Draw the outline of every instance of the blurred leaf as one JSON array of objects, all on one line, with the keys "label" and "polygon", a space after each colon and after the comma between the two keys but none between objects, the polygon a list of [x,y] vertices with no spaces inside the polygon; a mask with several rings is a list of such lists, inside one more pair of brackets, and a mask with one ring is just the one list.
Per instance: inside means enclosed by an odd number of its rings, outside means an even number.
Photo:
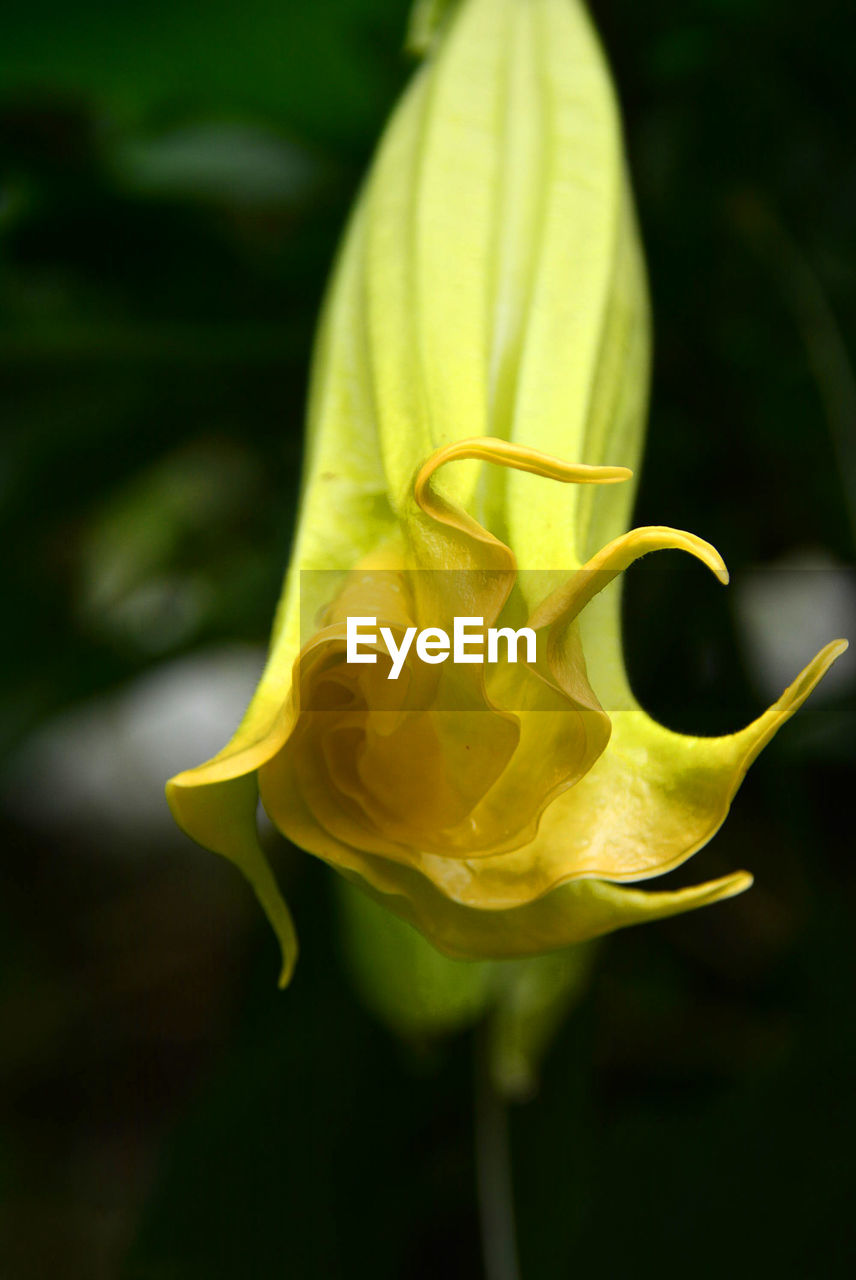
[{"label": "blurred leaf", "polygon": [[442,955],[416,931],[339,876],[336,881],[346,968],[366,1007],[388,1027],[405,1038],[437,1036],[468,1027],[486,1016],[489,1024],[488,1047],[490,1069],[496,1089],[501,1095],[522,1099],[534,1095],[543,1058],[562,1023],[587,990],[597,946],[588,944],[525,960],[474,962],[452,960]]},{"label": "blurred leaf", "polygon": [[232,536],[228,559],[241,555],[237,532],[241,519],[257,498],[260,481],[252,459],[235,444],[209,440],[168,456],[111,497],[96,514],[82,538],[80,606],[82,619],[94,632],[109,635],[151,653],[168,650],[195,634],[216,608],[223,564],[216,566],[199,550]]},{"label": "blurred leaf", "polygon": [[0,85],[5,96],[48,85],[57,92],[86,94],[128,119],[141,120],[174,116],[189,109],[256,113],[291,122],[310,137],[355,145],[374,132],[397,76],[394,64],[375,48],[378,32],[387,32],[387,50],[399,49],[408,0],[244,0],[239,6],[227,0],[127,0],[121,7],[85,0],[70,7],[55,0],[36,0],[5,15],[0,53]]},{"label": "blurred leaf", "polygon": [[559,1028],[587,991],[598,946],[589,942],[569,949],[515,962],[497,963],[495,978],[497,997],[490,1024],[489,1053],[491,1074],[497,1091],[504,1096],[525,1099],[535,1094],[542,1062]]},{"label": "blurred leaf", "polygon": [[443,956],[414,929],[339,876],[336,881],[347,969],[366,1006],[387,1026],[405,1036],[437,1035],[472,1025],[484,1011],[492,995],[492,978],[495,966],[489,962],[456,961]]}]

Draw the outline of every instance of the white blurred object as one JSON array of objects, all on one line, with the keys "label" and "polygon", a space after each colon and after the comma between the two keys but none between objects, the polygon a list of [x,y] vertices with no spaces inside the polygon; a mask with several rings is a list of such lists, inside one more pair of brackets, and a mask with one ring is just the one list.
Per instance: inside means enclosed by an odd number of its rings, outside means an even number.
[{"label": "white blurred object", "polygon": [[312,154],[292,140],[269,130],[236,122],[215,122],[180,128],[159,136],[127,143],[117,150],[116,162],[120,175],[136,189],[159,195],[224,200],[231,204],[250,206],[260,204],[290,205],[305,199],[318,184],[322,174],[321,164]]},{"label": "white blurred object", "polygon": [[759,691],[769,702],[777,698],[813,655],[833,639],[850,639],[851,647],[830,669],[811,696],[812,705],[837,699],[856,677],[856,571],[840,564],[824,552],[805,550],[762,569],[754,569],[741,576],[734,584],[734,598],[738,628],[749,671]]},{"label": "white blurred object", "polygon": [[164,797],[164,782],[175,773],[212,757],[226,742],[241,720],[263,668],[264,650],[250,646],[228,646],[166,662],[143,675],[116,694],[94,700],[61,715],[31,736],[17,753],[2,782],[7,806],[27,826],[70,829],[86,838],[112,842],[117,853],[174,838],[177,831]]}]

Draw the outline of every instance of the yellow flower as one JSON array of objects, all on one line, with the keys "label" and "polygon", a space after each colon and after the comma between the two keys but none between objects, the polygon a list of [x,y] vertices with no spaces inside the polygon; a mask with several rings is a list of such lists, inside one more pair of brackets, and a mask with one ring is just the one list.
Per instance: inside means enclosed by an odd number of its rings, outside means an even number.
[{"label": "yellow flower", "polygon": [[[408,89],[386,132],[348,230],[323,317],[310,400],[304,492],[295,545],[263,678],[236,736],[212,761],[172,778],[167,791],[177,821],[200,843],[234,860],[250,879],[280,939],[287,982],[296,954],[293,926],[255,833],[258,794],[277,827],[410,922],[447,955],[470,958],[528,956],[728,897],[752,883],[745,871],[676,892],[649,892],[630,886],[676,868],[715,834],[751,761],[806,697],[845,644],[826,647],[764,715],[737,734],[709,739],[682,736],[655,724],[637,704],[625,678],[620,641],[618,576],[637,557],[662,547],[686,550],[728,581],[719,553],[694,535],[657,526],[624,533],[633,495],[628,479],[639,458],[646,399],[649,325],[646,290],[612,87],[595,37],[579,0],[465,0]],[[518,663],[427,665],[409,651],[399,680],[388,680],[389,659],[358,666],[346,660],[347,618],[373,617],[399,642],[409,627],[452,627],[455,616],[534,630],[539,652]],[[307,617],[317,620],[315,635],[300,634]]]}]

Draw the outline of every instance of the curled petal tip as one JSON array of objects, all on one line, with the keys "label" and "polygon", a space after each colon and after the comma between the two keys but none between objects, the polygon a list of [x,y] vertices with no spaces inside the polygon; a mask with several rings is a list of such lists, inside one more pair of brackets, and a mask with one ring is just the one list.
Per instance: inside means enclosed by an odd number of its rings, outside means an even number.
[{"label": "curled petal tip", "polygon": [[791,701],[795,710],[813,690],[835,662],[849,649],[849,641],[843,637],[828,643],[803,670],[782,696],[780,703],[787,699]]},{"label": "curled petal tip", "polygon": [[633,470],[624,466],[616,466],[581,464],[572,465],[566,463],[560,468],[557,461],[555,469],[551,474],[553,478],[566,483],[579,483],[612,484],[625,482],[633,477]]},{"label": "curled petal tip", "polygon": [[693,534],[664,526],[644,526],[633,529],[609,543],[586,562],[581,571],[539,605],[530,617],[530,625],[534,627],[544,626],[562,616],[571,619],[616,576],[645,555],[657,550],[682,550],[692,555],[712,571],[719,581],[725,584],[729,579],[728,571],[718,551],[709,543]]},{"label": "curled petal tip", "polygon": [[762,715],[733,737],[733,741],[742,745],[745,751],[741,766],[740,778],[777,731],[803,704],[833,664],[850,647],[847,639],[838,639],[826,645],[803,669],[779,697]]},{"label": "curled petal tip", "polygon": [[681,532],[680,536],[681,540],[675,543],[676,548],[685,550],[694,556],[710,570],[721,584],[727,585],[730,579],[729,572],[721,555],[713,545],[697,536]]},{"label": "curled petal tip", "polygon": [[715,547],[708,543],[699,541],[706,554],[701,557],[703,561],[711,570],[715,576],[722,585],[728,585],[730,578],[729,571],[722,557]]},{"label": "curled petal tip", "polygon": [[816,686],[833,664],[849,647],[849,641],[843,637],[830,642],[820,650],[813,660],[808,664],[789,688],[785,692],[784,697],[790,694],[801,702]]},{"label": "curled petal tip", "polygon": [[721,882],[722,887],[718,900],[723,900],[740,894],[751,888],[754,883],[754,876],[749,872],[742,870],[724,878]]},{"label": "curled petal tip", "polygon": [[290,984],[293,975],[297,957],[296,953],[283,962],[278,981],[278,986],[280,990],[286,989]]},{"label": "curled petal tip", "polygon": [[626,481],[632,478],[634,473],[631,468],[620,466],[599,468],[601,483],[617,483]]}]

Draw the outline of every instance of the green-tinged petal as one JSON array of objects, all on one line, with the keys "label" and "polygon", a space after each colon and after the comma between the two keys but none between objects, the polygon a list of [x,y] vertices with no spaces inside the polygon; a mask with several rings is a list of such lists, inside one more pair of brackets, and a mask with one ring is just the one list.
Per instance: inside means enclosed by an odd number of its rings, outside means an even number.
[{"label": "green-tinged petal", "polygon": [[167,785],[167,796],[176,821],[192,837],[207,848],[228,858],[238,866],[252,886],[278,938],[282,952],[281,987],[289,983],[297,957],[297,942],[292,919],[259,843],[256,822],[258,792],[255,776],[249,775],[224,783],[216,783],[195,787],[185,787],[172,782]]},{"label": "green-tinged petal", "polygon": [[[576,0],[470,0],[454,16],[435,56],[419,71],[394,114],[349,227],[325,306],[314,360],[301,508],[290,570],[275,621],[270,656],[259,689],[237,736],[218,756],[216,771],[181,775],[184,788],[241,774],[280,728],[300,639],[300,580],[306,570],[344,571],[397,533],[396,516],[407,506],[415,466],[439,446],[467,435],[493,435],[556,452],[584,464],[631,465],[639,453],[648,326],[645,288],[621,154],[620,131],[609,75],[587,16]],[[545,521],[561,568],[569,567],[583,538],[576,514],[602,509],[576,493],[541,496],[552,516]],[[484,464],[474,460],[444,473],[443,493],[472,510]],[[504,497],[507,476],[486,476],[477,502],[502,534],[515,523]],[[557,559],[539,560],[541,532],[530,527],[521,547],[539,569]],[[624,496],[605,498],[617,529],[633,497],[629,485]],[[539,366],[539,346],[546,337],[559,338],[549,371]],[[531,331],[535,306],[543,327],[551,314],[549,335]],[[533,509],[527,489],[522,507]]]},{"label": "green-tinged petal", "polygon": [[[528,115],[528,138],[518,125],[518,154],[530,149],[532,174],[528,186],[508,182],[508,203],[533,205],[527,222],[520,216],[507,256],[530,254],[529,270],[517,274],[525,288],[517,359],[514,363],[512,438],[581,462],[636,467],[641,451],[647,395],[650,325],[645,277],[623,157],[620,125],[608,70],[583,5],[559,1],[519,6],[533,27],[531,73],[538,102]],[[522,568],[571,568],[627,525],[633,498],[633,485],[607,491],[578,491],[569,498],[558,491],[537,496],[527,478],[514,474],[507,482],[508,535]],[[525,51],[515,51],[516,62],[526,59]],[[506,170],[511,174],[516,168],[510,156]]]},{"label": "green-tinged petal", "polygon": [[[465,435],[494,436],[585,463],[632,466],[639,455],[645,397],[648,321],[645,283],[625,176],[615,99],[605,63],[583,6],[572,0],[470,0],[453,17],[436,53],[415,78],[388,127],[361,201],[366,220],[365,311],[380,445],[390,492],[399,510],[408,498],[415,459]],[[543,494],[539,520],[521,518],[533,491],[521,477],[490,474],[473,462],[443,475],[442,490],[500,536],[508,532],[524,567],[569,569],[586,555],[593,521],[599,537],[621,531],[633,494],[605,495],[606,526],[595,513],[602,501],[567,493]]]}]

